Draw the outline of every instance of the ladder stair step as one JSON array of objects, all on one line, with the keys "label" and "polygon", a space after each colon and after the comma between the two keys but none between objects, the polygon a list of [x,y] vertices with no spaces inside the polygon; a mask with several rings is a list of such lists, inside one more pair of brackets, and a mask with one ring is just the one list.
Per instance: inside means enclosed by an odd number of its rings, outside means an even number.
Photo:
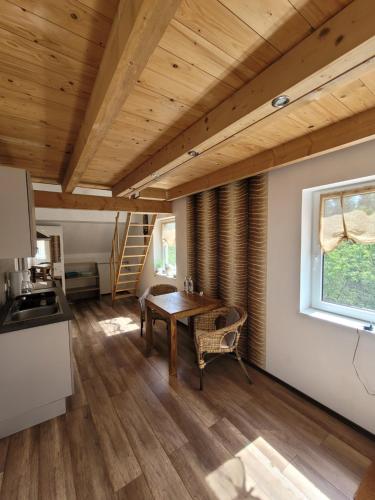
[{"label": "ladder stair step", "polygon": [[[150,224],[139,223],[135,217],[137,214],[129,212],[121,242],[118,230],[118,215],[116,218],[116,224],[115,231],[112,243],[112,252],[111,257],[114,267],[111,278],[113,283],[112,296],[113,300],[130,297],[136,297],[137,288],[144,266],[146,257],[150,248],[151,239],[156,220],[156,214],[153,215],[151,219],[147,219]],[[134,234],[139,232],[137,231],[131,232],[131,227],[147,228],[147,231],[139,231],[141,234]],[[134,249],[130,251],[143,253],[126,254],[126,249]],[[137,237],[139,240],[143,237],[142,244],[136,244]],[[147,232],[147,234],[142,234],[143,232]]]},{"label": "ladder stair step", "polygon": [[118,300],[123,298],[132,297],[136,297],[135,291],[133,290],[134,293],[118,293],[114,296],[114,300]]},{"label": "ladder stair step", "polygon": [[132,255],[125,255],[123,256],[123,260],[129,258],[141,257],[145,257],[145,254],[136,254]]}]

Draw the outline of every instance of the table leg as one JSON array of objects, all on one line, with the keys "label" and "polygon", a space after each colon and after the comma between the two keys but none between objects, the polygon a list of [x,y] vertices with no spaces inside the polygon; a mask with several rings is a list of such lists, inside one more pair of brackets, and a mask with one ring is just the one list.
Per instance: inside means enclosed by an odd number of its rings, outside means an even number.
[{"label": "table leg", "polygon": [[170,316],[169,349],[169,376],[177,376],[177,323],[176,318]]},{"label": "table leg", "polygon": [[152,315],[152,311],[147,305],[146,307],[145,313],[146,329],[146,354],[148,357],[151,353],[151,352],[153,345],[153,336]]}]

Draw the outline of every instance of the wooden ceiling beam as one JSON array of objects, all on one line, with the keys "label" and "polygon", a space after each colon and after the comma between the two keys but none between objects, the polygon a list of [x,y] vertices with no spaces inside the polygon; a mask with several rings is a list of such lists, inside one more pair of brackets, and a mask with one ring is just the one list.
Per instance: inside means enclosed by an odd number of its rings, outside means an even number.
[{"label": "wooden ceiling beam", "polygon": [[112,192],[116,196],[138,190],[153,181],[160,175],[180,165],[193,160],[193,152],[200,154],[248,127],[273,114],[275,120],[277,111],[270,103],[275,96],[287,94],[292,102],[312,92],[373,56],[375,49],[375,25],[373,21],[375,14],[375,3],[371,0],[354,0],[353,2],[252,80],[245,85],[162,148],[152,157],[127,175],[112,187]]},{"label": "wooden ceiling beam", "polygon": [[144,213],[172,213],[172,203],[165,201],[161,201],[121,198],[115,198],[103,196],[79,195],[68,193],[61,193],[35,190],[34,193],[35,206],[41,208],[54,208],[86,210],[124,211],[128,211]]},{"label": "wooden ceiling beam", "polygon": [[139,196],[140,199],[161,200],[166,200],[167,198],[167,191],[163,189],[155,188],[150,187],[145,189],[141,190]]},{"label": "wooden ceiling beam", "polygon": [[136,82],[147,63],[179,5],[180,0],[120,0],[118,7],[89,102],[74,148],[73,153],[62,183],[64,191],[71,192],[78,183],[129,95],[135,86]]},{"label": "wooden ceiling beam", "polygon": [[316,131],[260,153],[243,161],[230,165],[210,174],[175,187],[167,191],[167,199],[172,200],[214,188],[225,184],[289,165],[306,159],[315,157],[356,144],[375,139],[375,108],[373,108]]}]

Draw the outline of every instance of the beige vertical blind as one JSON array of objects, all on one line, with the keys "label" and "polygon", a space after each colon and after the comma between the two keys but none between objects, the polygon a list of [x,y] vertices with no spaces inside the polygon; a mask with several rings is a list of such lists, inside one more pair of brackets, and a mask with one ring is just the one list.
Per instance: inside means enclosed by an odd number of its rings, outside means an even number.
[{"label": "beige vertical blind", "polygon": [[203,290],[205,294],[222,298],[226,303],[240,305],[248,309],[248,324],[242,329],[239,347],[241,356],[260,367],[265,368],[266,352],[266,314],[267,210],[268,204],[267,175],[260,175],[245,180],[236,182],[189,197],[187,211],[188,235],[188,269],[193,278],[197,290]]},{"label": "beige vertical blind", "polygon": [[363,244],[375,243],[375,186],[367,189],[328,194],[321,196],[320,218],[320,241],[321,247],[324,252],[329,252],[335,249],[342,240],[350,240],[356,243]]}]

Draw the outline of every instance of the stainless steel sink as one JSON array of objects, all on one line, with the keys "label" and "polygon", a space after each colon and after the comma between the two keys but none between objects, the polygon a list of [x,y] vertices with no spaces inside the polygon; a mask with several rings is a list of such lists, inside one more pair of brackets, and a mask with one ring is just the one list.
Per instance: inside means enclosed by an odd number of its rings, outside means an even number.
[{"label": "stainless steel sink", "polygon": [[58,303],[55,304],[44,306],[35,307],[35,308],[18,311],[11,313],[8,321],[8,317],[5,323],[15,322],[47,316],[58,314],[60,313],[60,308]]},{"label": "stainless steel sink", "polygon": [[5,319],[4,324],[9,324],[22,321],[30,320],[43,317],[61,314],[62,311],[55,292],[51,293],[50,291],[48,295],[44,292],[34,292],[31,294],[23,295],[16,298]]}]

